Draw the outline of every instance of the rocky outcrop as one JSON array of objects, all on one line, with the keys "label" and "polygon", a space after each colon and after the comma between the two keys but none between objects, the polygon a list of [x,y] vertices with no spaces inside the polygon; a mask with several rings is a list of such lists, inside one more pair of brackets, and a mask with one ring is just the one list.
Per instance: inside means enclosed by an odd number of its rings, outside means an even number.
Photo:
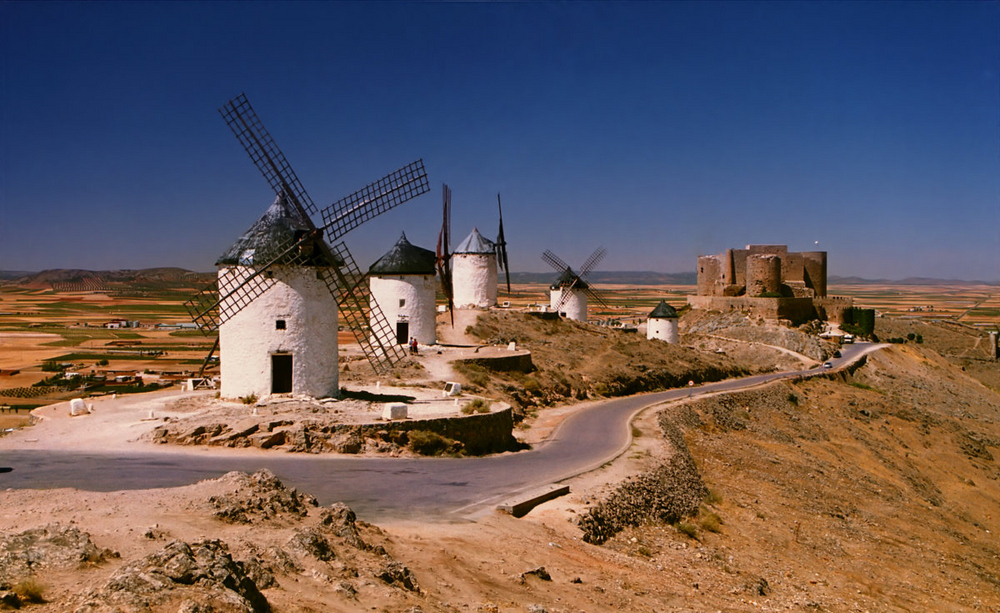
[{"label": "rocky outcrop", "polygon": [[234,471],[227,474],[220,479],[236,483],[236,490],[229,494],[211,497],[208,502],[216,509],[214,517],[225,522],[247,524],[263,521],[273,521],[285,516],[301,518],[306,516],[309,508],[317,506],[316,500],[311,495],[298,493],[295,488],[288,488],[272,473],[265,468],[251,475]]},{"label": "rocky outcrop", "polygon": [[181,611],[227,611],[253,613],[266,613],[270,611],[269,603],[241,564],[232,559],[225,544],[217,540],[205,540],[191,544],[181,541],[172,541],[161,550],[138,561],[127,564],[112,575],[103,587],[86,595],[76,611],[80,613],[93,613],[126,610],[145,611],[176,603]]},{"label": "rocky outcrop", "polygon": [[67,526],[56,523],[39,528],[31,529],[15,534],[0,536],[0,589],[31,576],[38,571],[49,568],[62,569],[71,569],[91,564],[98,564],[107,559],[117,557],[116,553],[98,548],[92,541],[90,535],[73,526]]}]

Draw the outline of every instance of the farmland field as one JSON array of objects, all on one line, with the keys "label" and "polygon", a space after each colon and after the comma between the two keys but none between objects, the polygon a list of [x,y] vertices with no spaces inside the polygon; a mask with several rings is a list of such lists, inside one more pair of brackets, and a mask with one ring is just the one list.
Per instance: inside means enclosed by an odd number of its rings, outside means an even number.
[{"label": "farmland field", "polygon": [[[146,290],[142,292],[58,291],[5,284],[0,287],[0,405],[25,406],[44,404],[79,394],[76,390],[32,386],[54,375],[52,364],[63,364],[65,370],[85,375],[114,375],[130,372],[143,373],[143,383],[156,382],[162,374],[198,371],[214,342],[214,336],[206,336],[195,330],[179,330],[171,326],[189,321],[183,302],[194,290],[172,288],[161,291]],[[104,327],[112,320],[138,321],[138,327],[115,329]]]}]

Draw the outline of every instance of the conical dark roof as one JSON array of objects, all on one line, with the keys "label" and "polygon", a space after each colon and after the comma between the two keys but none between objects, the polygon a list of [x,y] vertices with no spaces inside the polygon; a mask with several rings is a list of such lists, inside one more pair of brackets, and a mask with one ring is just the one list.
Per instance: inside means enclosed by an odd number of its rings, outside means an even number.
[{"label": "conical dark roof", "polygon": [[571,286],[575,289],[588,289],[589,285],[568,267],[550,286],[551,290],[562,288],[566,288]]},{"label": "conical dark roof", "polygon": [[433,251],[412,245],[407,239],[404,233],[393,247],[370,267],[368,273],[375,276],[394,275],[404,275],[408,274],[421,275],[435,274],[436,255]]},{"label": "conical dark roof", "polygon": [[[272,261],[284,251],[312,229],[310,222],[304,219],[296,208],[290,204],[282,192],[259,220],[217,259],[216,266],[262,266]],[[317,249],[314,256],[307,261],[297,261],[303,265],[327,265],[322,258],[321,251]],[[300,256],[296,251],[288,255],[289,261]]]},{"label": "conical dark roof", "polygon": [[661,300],[661,301],[648,316],[648,318],[677,318],[678,316],[677,311],[670,305],[665,302],[665,300]]}]

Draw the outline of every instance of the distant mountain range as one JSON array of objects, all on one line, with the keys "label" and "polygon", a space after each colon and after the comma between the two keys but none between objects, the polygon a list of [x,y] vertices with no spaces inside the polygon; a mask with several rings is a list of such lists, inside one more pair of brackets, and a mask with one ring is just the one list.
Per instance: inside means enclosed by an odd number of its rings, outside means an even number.
[{"label": "distant mountain range", "polygon": [[[38,272],[0,270],[0,280],[10,282],[20,286],[65,288],[70,287],[98,287],[111,285],[172,286],[201,286],[210,282],[215,276],[214,272],[195,272],[180,268],[153,268],[138,270],[94,271],[74,269],[55,269]],[[599,284],[648,285],[696,285],[697,277],[695,272],[666,273],[650,271],[592,271],[588,276],[589,281]],[[907,285],[1000,285],[1000,281],[987,282],[982,281],[951,280],[920,277],[911,277],[899,280],[869,279],[853,276],[830,276],[827,281],[831,285],[881,284]],[[554,279],[555,273],[511,272],[511,283],[551,283]]]},{"label": "distant mountain range", "polygon": [[94,271],[75,269],[52,269],[39,272],[0,271],[0,278],[21,286],[28,287],[66,289],[95,289],[107,287],[154,287],[201,286],[207,284],[215,277],[215,273],[199,273],[180,268],[152,268],[139,270]]}]

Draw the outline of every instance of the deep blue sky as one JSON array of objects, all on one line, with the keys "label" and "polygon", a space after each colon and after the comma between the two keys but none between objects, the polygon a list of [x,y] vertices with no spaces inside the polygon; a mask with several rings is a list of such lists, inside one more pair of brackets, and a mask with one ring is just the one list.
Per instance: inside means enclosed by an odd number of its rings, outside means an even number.
[{"label": "deep blue sky", "polygon": [[348,234],[347,242],[363,269],[389,248],[404,229],[413,243],[433,249],[440,223],[440,183],[452,186],[454,244],[476,225],[489,237],[496,235],[495,193],[501,192],[513,270],[547,271],[539,256],[547,247],[571,263],[580,263],[599,244],[609,249],[601,270],[693,271],[697,255],[753,243],[783,243],[796,250],[827,249],[831,274],[894,278],[918,276],[1000,280],[1000,3],[526,3],[510,4],[306,3],[3,3],[0,16],[0,269],[181,267],[210,271],[216,258],[265,210],[274,197],[217,112],[226,101],[244,91],[316,202],[323,206],[416,158],[424,158],[434,190]]}]

